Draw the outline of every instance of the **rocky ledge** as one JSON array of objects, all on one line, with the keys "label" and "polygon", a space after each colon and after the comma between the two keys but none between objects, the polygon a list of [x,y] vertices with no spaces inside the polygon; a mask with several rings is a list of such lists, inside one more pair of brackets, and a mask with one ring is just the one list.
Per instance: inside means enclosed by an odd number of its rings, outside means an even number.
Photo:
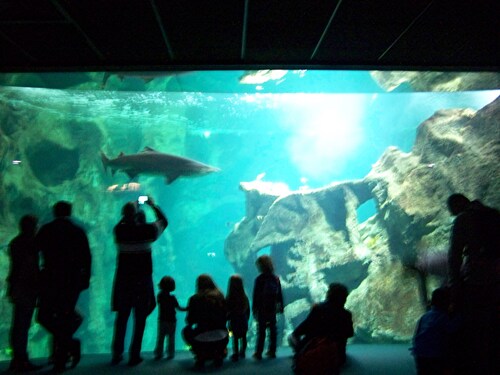
[{"label": "rocky ledge", "polygon": [[[291,328],[304,318],[312,303],[322,300],[329,283],[336,281],[346,284],[351,291],[347,303],[354,316],[357,340],[371,342],[406,341],[412,336],[416,320],[424,312],[428,291],[439,285],[446,271],[441,268],[425,274],[417,266],[430,259],[442,259],[447,249],[451,221],[444,202],[451,193],[460,192],[494,207],[500,207],[500,98],[478,111],[467,109],[442,110],[437,112],[418,127],[416,140],[412,151],[407,154],[394,147],[387,149],[363,180],[338,182],[319,189],[303,191],[291,191],[284,185],[259,180],[241,183],[240,187],[246,196],[246,215],[226,238],[225,254],[236,270],[242,274],[245,280],[253,280],[256,274],[254,260],[263,251],[268,251],[274,259],[277,273],[281,276],[287,306],[285,312],[287,327]],[[365,221],[360,221],[358,213],[360,206],[372,199],[376,209],[375,214]]]}]

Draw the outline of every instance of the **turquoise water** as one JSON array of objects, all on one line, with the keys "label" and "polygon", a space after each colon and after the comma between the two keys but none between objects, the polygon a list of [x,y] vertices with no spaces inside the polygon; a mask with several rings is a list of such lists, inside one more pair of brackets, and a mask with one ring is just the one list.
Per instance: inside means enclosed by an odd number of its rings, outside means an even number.
[{"label": "turquoise water", "polygon": [[[239,82],[244,72],[193,72],[146,81],[131,75],[122,80],[112,74],[102,90],[97,89],[102,82],[97,74],[53,74],[37,80],[32,77],[18,78],[17,82],[39,82],[31,87],[0,86],[1,149],[0,154],[0,191],[3,195],[0,219],[1,268],[5,275],[8,262],[4,248],[17,231],[17,221],[22,214],[33,212],[44,221],[50,220],[50,206],[61,198],[74,202],[74,214],[88,232],[94,257],[92,287],[81,296],[80,307],[87,319],[79,332],[86,352],[108,352],[114,318],[109,309],[115,254],[111,228],[118,222],[121,205],[143,194],[150,194],[164,210],[171,224],[154,246],[154,278],[156,283],[164,275],[173,275],[177,282],[176,296],[183,306],[194,291],[195,278],[202,273],[210,273],[224,293],[230,275],[236,271],[224,255],[224,240],[245,214],[245,196],[239,187],[240,182],[259,180],[286,184],[292,190],[321,188],[334,182],[364,178],[387,147],[394,146],[405,152],[411,152],[418,125],[441,109],[458,108],[480,109],[498,97],[500,90],[456,92],[386,92],[372,80],[368,72],[329,72],[311,72],[310,86],[300,87],[301,73],[294,73],[285,81],[272,80],[262,85],[246,85]],[[126,174],[104,172],[99,155],[100,150],[110,157],[139,152],[146,147],[190,158],[220,168],[220,172],[198,177],[180,178],[168,186],[162,177],[141,175],[135,180],[140,186],[134,191]],[[154,349],[156,311],[149,319],[144,341],[144,350]],[[33,330],[32,351],[43,356],[45,337],[40,326]],[[362,222],[375,213],[375,206],[370,203],[359,208],[359,217]],[[2,347],[7,348],[8,321],[0,329]],[[9,311],[7,300],[2,298],[2,309]],[[184,346],[179,335],[177,348],[181,350]],[[290,322],[282,321],[282,329],[289,328]],[[178,313],[180,328],[185,315]],[[1,82],[13,83],[4,75]]]}]

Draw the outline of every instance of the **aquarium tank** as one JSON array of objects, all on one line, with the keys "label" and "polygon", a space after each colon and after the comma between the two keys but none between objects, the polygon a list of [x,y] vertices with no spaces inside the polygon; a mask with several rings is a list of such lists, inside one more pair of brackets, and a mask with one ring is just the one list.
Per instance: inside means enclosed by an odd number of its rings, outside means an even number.
[{"label": "aquarium tank", "polygon": [[[231,274],[242,275],[247,293],[251,299],[257,256],[270,253],[281,281],[286,307],[279,319],[279,341],[285,347],[287,335],[304,319],[313,304],[324,299],[329,282],[342,282],[351,290],[346,304],[353,314],[356,334],[351,343],[400,343],[409,341],[430,293],[446,279],[445,258],[452,219],[446,209],[446,198],[457,191],[499,209],[500,205],[500,80],[497,72],[328,71],[320,70],[205,71],[0,73],[0,256],[1,288],[0,359],[8,358],[11,305],[5,294],[5,279],[9,269],[8,244],[18,232],[18,220],[27,213],[38,215],[42,224],[52,219],[51,206],[60,199],[73,202],[73,217],[87,231],[93,258],[90,288],[82,293],[77,307],[85,318],[78,332],[84,353],[109,353],[114,320],[110,302],[117,253],[112,229],[119,220],[123,204],[149,194],[169,217],[169,227],[153,245],[154,285],[165,275],[172,275],[176,282],[175,295],[183,307],[195,290],[195,279],[202,273],[210,274],[224,294]],[[116,160],[125,155],[139,155],[153,151],[197,161],[194,168],[176,174],[153,159],[151,168],[128,173]],[[47,356],[48,334],[34,319],[30,332],[29,350],[32,357]],[[142,350],[152,351],[156,341],[157,309],[149,316]],[[177,350],[187,350],[180,336],[186,313],[178,312]],[[252,348],[256,329],[251,320],[249,339]],[[148,221],[155,219],[153,213],[145,208]]]}]

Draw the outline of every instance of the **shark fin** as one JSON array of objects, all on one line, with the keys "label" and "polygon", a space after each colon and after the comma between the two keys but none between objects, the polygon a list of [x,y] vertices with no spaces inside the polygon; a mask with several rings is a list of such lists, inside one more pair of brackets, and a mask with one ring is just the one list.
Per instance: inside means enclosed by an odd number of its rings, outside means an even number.
[{"label": "shark fin", "polygon": [[174,182],[179,176],[179,174],[177,174],[171,173],[173,174],[168,174],[165,179],[166,184],[168,185]]},{"label": "shark fin", "polygon": [[148,146],[146,146],[143,150],[142,152],[158,152],[152,148]]},{"label": "shark fin", "polygon": [[114,176],[115,172],[116,171],[112,165],[108,165],[110,164],[110,161],[108,157],[101,151],[101,158],[102,162],[105,172],[109,171],[108,170],[108,167],[111,171],[111,175]]},{"label": "shark fin", "polygon": [[130,179],[131,180],[133,180],[139,173],[139,171],[133,170],[126,170],[128,171],[124,171]]},{"label": "shark fin", "polygon": [[107,156],[106,156],[102,150],[101,150],[100,154],[101,156],[101,160],[105,171],[107,171],[108,166],[109,162],[109,160]]}]

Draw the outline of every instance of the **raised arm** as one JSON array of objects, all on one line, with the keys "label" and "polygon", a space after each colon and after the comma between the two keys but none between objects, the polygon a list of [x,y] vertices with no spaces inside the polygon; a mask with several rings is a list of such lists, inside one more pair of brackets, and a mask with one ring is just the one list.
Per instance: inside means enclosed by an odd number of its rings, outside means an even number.
[{"label": "raised arm", "polygon": [[147,198],[149,199],[145,202],[151,207],[155,214],[157,219],[155,223],[157,225],[158,229],[158,235],[162,233],[168,225],[168,220],[164,214],[159,207],[155,204],[153,199],[150,197]]}]

